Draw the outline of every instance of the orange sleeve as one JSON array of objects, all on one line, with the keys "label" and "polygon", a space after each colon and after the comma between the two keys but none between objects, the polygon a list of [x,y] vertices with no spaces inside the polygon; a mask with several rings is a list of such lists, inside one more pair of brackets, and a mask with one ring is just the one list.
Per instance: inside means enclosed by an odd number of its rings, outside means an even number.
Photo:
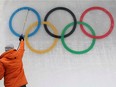
[{"label": "orange sleeve", "polygon": [[4,76],[4,74],[5,70],[3,65],[0,61],[0,81]]},{"label": "orange sleeve", "polygon": [[20,56],[21,60],[22,59],[25,48],[24,50],[24,42],[25,41],[21,40],[19,46],[19,48],[17,50],[17,56]]},{"label": "orange sleeve", "polygon": [[17,51],[24,51],[24,41],[22,40],[21,39],[19,47]]}]

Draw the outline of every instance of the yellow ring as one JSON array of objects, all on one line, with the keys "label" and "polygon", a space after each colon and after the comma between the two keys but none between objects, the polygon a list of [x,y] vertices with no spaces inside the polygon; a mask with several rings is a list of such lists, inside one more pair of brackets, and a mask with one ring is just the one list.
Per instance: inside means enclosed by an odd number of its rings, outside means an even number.
[{"label": "yellow ring", "polygon": [[[41,54],[48,52],[53,49],[56,45],[58,41],[58,38],[55,38],[53,44],[48,48],[44,50],[38,50],[33,48],[30,44],[28,40],[28,35],[33,28],[34,27],[38,25],[38,22],[34,22],[34,23],[30,25],[27,29],[25,33],[25,38],[26,44],[31,51],[36,53]],[[50,26],[50,27],[54,32],[57,36],[58,34],[58,32],[56,28],[49,22],[42,22],[42,24],[46,24],[46,25]]]}]

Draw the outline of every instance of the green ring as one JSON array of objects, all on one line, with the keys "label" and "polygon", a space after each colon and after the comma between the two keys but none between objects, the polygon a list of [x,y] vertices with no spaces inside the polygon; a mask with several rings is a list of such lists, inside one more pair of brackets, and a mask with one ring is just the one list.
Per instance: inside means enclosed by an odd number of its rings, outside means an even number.
[{"label": "green ring", "polygon": [[[69,48],[66,44],[64,40],[64,36],[67,29],[70,29],[68,28],[74,25],[74,22],[73,22],[69,24],[63,29],[61,37],[61,41],[65,49],[74,54],[82,54],[86,53],[92,49],[95,44],[96,40],[97,39],[93,38],[91,45],[86,49],[82,51],[76,51]],[[92,35],[96,36],[94,35],[96,35],[92,27],[86,23],[84,22],[79,22],[78,20],[77,24],[81,24],[86,26],[88,30],[89,29],[91,31]]]}]

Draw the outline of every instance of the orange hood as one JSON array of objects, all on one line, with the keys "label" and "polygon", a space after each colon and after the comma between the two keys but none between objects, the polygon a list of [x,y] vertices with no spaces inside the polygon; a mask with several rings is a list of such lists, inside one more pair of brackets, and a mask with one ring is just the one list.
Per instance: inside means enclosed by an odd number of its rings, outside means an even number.
[{"label": "orange hood", "polygon": [[16,55],[15,53],[16,49],[11,49],[11,50],[4,52],[1,56],[0,54],[0,59],[3,58],[14,59]]}]

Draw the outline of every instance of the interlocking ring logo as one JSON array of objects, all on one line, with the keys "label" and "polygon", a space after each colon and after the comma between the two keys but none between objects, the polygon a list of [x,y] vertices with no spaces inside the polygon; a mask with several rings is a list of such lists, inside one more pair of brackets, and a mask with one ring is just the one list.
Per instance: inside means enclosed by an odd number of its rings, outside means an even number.
[{"label": "interlocking ring logo", "polygon": [[[110,35],[113,30],[114,26],[114,20],[112,15],[109,11],[102,7],[91,7],[85,10],[82,14],[79,21],[77,21],[76,17],[73,12],[69,9],[65,7],[57,7],[50,10],[46,15],[43,22],[41,22],[41,18],[38,12],[34,9],[30,7],[24,7],[20,8],[15,11],[14,12],[11,16],[9,22],[9,27],[11,31],[14,35],[19,37],[21,35],[15,31],[12,25],[12,22],[14,17],[19,11],[26,10],[33,12],[36,16],[37,17],[37,21],[30,25],[29,26],[26,30],[25,35],[26,44],[31,51],[36,53],[41,54],[48,52],[53,49],[56,45],[59,39],[61,39],[61,41],[65,49],[70,52],[74,54],[83,54],[89,52],[94,46],[97,38],[98,39],[102,39]],[[89,24],[84,22],[83,20],[86,14],[87,13],[92,10],[100,10],[107,14],[110,19],[110,26],[109,31],[104,34],[100,36],[98,36],[96,35],[94,30]],[[73,50],[67,46],[67,45],[64,39],[72,34],[75,30],[77,25],[80,25],[80,27],[82,31],[86,36],[91,38],[93,39],[91,45],[86,49],[81,51],[77,51]],[[46,32],[51,36],[54,37],[54,41],[52,45],[48,48],[44,50],[38,50],[33,48],[30,44],[28,40],[29,37],[32,36],[38,32],[41,26],[41,24],[43,24]],[[62,10],[69,13],[72,17],[73,18],[73,22],[72,22],[65,26],[63,30],[62,31],[61,35],[58,35],[58,31],[53,24],[48,21],[47,21],[49,16],[54,12],[58,10]],[[73,26],[71,31],[67,34],[64,33],[72,26]],[[88,27],[86,28],[90,30],[88,31],[91,31],[91,34],[86,31],[83,26]],[[50,32],[47,26],[49,26],[53,31],[53,33]],[[30,31],[35,27],[36,27],[34,31],[31,34]]]}]

